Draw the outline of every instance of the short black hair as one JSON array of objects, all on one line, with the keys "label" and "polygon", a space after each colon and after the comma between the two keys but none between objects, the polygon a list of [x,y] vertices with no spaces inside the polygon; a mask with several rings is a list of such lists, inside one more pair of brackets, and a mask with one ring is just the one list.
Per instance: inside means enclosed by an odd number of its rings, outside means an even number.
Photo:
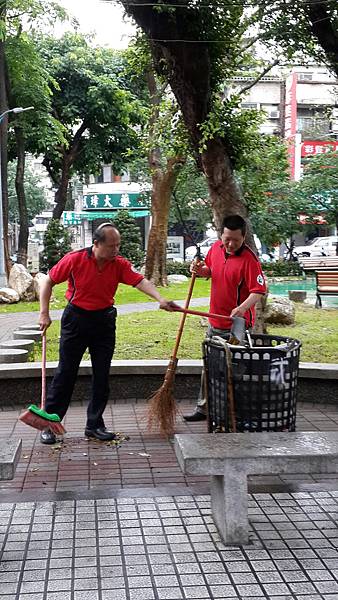
[{"label": "short black hair", "polygon": [[111,227],[117,230],[118,231],[114,223],[110,222],[103,222],[96,228],[93,234],[93,243],[96,242],[105,242],[106,238],[105,233],[105,228],[107,227]]},{"label": "short black hair", "polygon": [[244,236],[246,232],[246,223],[244,219],[239,215],[231,215],[224,218],[222,224],[222,233],[225,227],[226,228],[233,231],[236,230],[241,230],[242,235]]}]

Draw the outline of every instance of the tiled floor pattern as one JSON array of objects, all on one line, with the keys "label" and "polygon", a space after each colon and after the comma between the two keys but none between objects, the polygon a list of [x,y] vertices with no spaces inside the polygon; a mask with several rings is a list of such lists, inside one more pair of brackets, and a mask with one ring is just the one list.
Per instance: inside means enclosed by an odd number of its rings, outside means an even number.
[{"label": "tiled floor pattern", "polygon": [[[18,411],[8,410],[0,411],[0,437],[11,437],[23,438],[23,450],[14,481],[8,482],[0,482],[0,499],[10,493],[17,494],[23,492],[45,491],[58,492],[68,491],[84,492],[88,490],[105,490],[108,486],[110,490],[183,486],[196,486],[200,484],[207,484],[209,478],[185,476],[177,463],[172,442],[164,439],[156,433],[148,432],[146,419],[147,411],[145,403],[108,405],[106,413],[106,424],[114,430],[128,434],[130,438],[117,447],[113,444],[88,441],[83,434],[85,419],[85,406],[72,406],[67,414],[66,421],[67,434],[63,443],[55,446],[44,446],[40,444],[38,433],[17,420]],[[338,430],[338,407],[330,405],[298,405],[297,431],[316,430]],[[268,475],[251,478],[256,485],[279,485],[283,483],[317,483],[338,485],[337,475],[325,474],[272,476]],[[177,433],[207,431],[205,422],[188,425],[181,416],[192,411],[194,405],[186,403],[181,405],[176,429]],[[10,501],[18,501],[14,496]]]},{"label": "tiled floor pattern", "polygon": [[324,493],[262,494],[251,496],[249,507],[251,526],[250,546],[227,547],[221,542],[211,518],[209,496],[170,496],[154,498],[134,498],[11,504],[0,504],[0,600],[204,600],[209,599],[338,600],[338,492]]}]

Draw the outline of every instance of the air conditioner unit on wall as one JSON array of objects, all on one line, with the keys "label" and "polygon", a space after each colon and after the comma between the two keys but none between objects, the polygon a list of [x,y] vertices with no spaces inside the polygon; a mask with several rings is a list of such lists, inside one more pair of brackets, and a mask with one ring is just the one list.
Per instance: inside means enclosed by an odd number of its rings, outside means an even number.
[{"label": "air conditioner unit on wall", "polygon": [[280,115],[280,112],[277,110],[271,110],[273,111],[269,111],[269,118],[272,119],[279,119]]}]

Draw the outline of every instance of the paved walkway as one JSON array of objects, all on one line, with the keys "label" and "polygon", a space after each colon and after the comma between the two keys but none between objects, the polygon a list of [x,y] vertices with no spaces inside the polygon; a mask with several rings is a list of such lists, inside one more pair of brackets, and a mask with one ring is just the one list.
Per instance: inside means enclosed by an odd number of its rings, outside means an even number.
[{"label": "paved walkway", "polygon": [[[14,482],[0,482],[0,600],[197,600],[229,598],[259,600],[338,600],[338,482],[335,475],[251,477],[249,506],[250,526],[250,542],[248,546],[224,547],[211,518],[208,480],[201,478],[183,476],[176,460],[171,442],[147,431],[145,403],[111,405],[107,408],[106,423],[122,434],[119,445],[86,440],[83,436],[85,406],[71,406],[66,419],[67,434],[64,443],[51,447],[40,445],[35,431],[17,421],[17,410],[1,411],[0,436],[23,437],[22,455]],[[338,407],[299,405],[297,430],[338,430]],[[176,432],[205,432],[205,423],[186,424],[179,415]],[[184,414],[193,405],[186,404],[180,407]]]},{"label": "paved walkway", "polygon": [[[0,341],[11,339],[13,332],[21,325],[37,324],[38,320],[38,312],[21,312],[19,313],[0,313]],[[145,302],[143,303],[136,303],[120,305],[117,305],[118,315],[122,315],[137,312],[158,310],[158,303],[152,302]],[[209,305],[209,297],[205,297],[201,298],[195,298],[191,300],[190,305],[191,307],[196,306]],[[50,312],[52,320],[60,320],[63,310],[52,310]],[[183,306],[185,301],[183,300],[174,301],[181,306]]]}]

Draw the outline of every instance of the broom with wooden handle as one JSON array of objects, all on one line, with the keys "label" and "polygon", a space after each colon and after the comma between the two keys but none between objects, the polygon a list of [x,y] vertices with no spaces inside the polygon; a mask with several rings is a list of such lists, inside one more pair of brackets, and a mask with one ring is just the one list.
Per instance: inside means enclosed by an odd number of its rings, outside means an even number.
[{"label": "broom with wooden handle", "polygon": [[42,371],[41,384],[42,388],[41,395],[41,403],[40,407],[34,404],[29,405],[27,409],[19,416],[19,420],[32,427],[39,430],[50,429],[55,435],[63,435],[66,431],[62,424],[59,416],[54,413],[49,413],[45,411],[46,391],[46,331],[44,331],[42,335]]},{"label": "broom with wooden handle", "polygon": [[[149,399],[148,414],[148,428],[151,430],[157,428],[163,436],[169,437],[174,431],[177,409],[176,401],[173,395],[176,367],[178,362],[177,355],[181,339],[186,318],[186,314],[184,311],[181,317],[173,351],[168,364],[163,384]],[[187,297],[185,303],[184,310],[188,309],[190,302],[196,277],[196,274],[193,270]]]}]

